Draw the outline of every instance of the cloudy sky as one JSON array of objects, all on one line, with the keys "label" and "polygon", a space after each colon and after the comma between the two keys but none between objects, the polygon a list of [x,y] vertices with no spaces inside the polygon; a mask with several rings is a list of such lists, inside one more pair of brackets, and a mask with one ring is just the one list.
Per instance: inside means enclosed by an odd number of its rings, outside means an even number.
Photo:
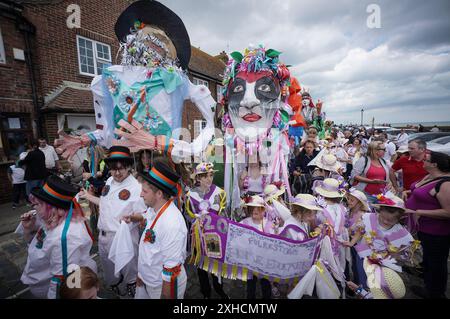
[{"label": "cloudy sky", "polygon": [[[365,123],[374,117],[377,123],[387,122],[392,123],[407,122],[450,121],[450,0],[417,1],[337,0],[285,0],[281,1],[259,0],[229,0],[225,1],[209,0],[160,0],[182,18],[190,35],[191,43],[212,55],[216,55],[223,50],[227,52],[241,51],[250,44],[263,44],[268,48],[273,48],[283,52],[281,56],[284,63],[292,65],[291,71],[299,80],[302,86],[309,88],[314,100],[321,99],[328,117],[340,123],[359,123],[363,107]],[[368,19],[373,25],[378,21],[370,4],[378,4],[380,28],[368,28]]]}]

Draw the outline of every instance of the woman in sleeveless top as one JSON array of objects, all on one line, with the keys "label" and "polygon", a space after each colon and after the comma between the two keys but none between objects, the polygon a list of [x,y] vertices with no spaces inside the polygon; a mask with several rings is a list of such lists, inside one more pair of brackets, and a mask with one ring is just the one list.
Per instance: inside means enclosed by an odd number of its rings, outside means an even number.
[{"label": "woman in sleeveless top", "polygon": [[445,294],[447,286],[447,260],[449,255],[450,243],[450,157],[445,154],[431,151],[425,158],[424,167],[429,173],[425,178],[411,186],[411,194],[406,203],[407,212],[418,216],[418,236],[423,248],[423,257],[424,277],[426,292],[420,292],[418,287],[414,287],[417,294],[427,298],[445,298]]}]

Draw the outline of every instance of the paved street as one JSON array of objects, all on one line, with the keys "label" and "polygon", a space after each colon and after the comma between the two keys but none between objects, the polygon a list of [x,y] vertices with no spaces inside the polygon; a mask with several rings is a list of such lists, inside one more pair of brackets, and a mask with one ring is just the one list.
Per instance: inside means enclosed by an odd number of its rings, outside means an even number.
[{"label": "paved street", "polygon": [[[5,205],[0,205],[0,298],[32,298],[31,294],[27,291],[27,287],[20,282],[20,277],[23,269],[26,263],[27,255],[27,248],[26,244],[20,236],[13,233],[18,224],[19,216],[30,208],[23,206],[12,211],[10,204]],[[186,265],[188,276],[188,283],[186,291],[185,298],[191,299],[204,298],[201,294],[195,267],[191,265]],[[232,299],[240,299],[245,298],[245,285],[242,281],[224,279],[224,289]],[[405,273],[401,274],[407,288],[407,298],[418,299],[408,288],[413,285],[422,285],[422,281],[418,278]],[[109,291],[103,285],[98,295],[103,298],[119,298],[115,294]],[[103,275],[96,252],[97,247],[94,246],[91,253],[95,256],[99,269],[100,279]],[[212,288],[212,298],[220,298],[215,293]],[[260,294],[259,287],[258,294]],[[450,286],[449,280],[448,286]]]}]

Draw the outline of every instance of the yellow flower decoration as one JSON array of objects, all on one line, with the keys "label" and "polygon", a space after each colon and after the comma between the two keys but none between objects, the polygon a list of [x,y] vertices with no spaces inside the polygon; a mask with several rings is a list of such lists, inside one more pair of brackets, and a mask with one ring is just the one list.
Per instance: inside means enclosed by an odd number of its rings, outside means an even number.
[{"label": "yellow flower decoration", "polygon": [[389,244],[388,249],[390,252],[397,253],[399,250],[400,249],[391,244]]}]

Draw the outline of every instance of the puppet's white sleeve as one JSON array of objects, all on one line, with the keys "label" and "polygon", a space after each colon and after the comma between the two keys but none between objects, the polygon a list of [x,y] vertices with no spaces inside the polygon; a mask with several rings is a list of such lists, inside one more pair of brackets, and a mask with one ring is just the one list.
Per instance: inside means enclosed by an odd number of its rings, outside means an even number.
[{"label": "puppet's white sleeve", "polygon": [[214,118],[216,103],[212,97],[208,88],[203,85],[194,85],[189,81],[188,93],[187,98],[193,102],[201,113],[206,122],[206,127],[202,130],[200,134],[193,142],[180,140],[173,140],[173,148],[171,152],[171,156],[173,160],[185,158],[186,156],[199,155],[207,146],[214,134]]},{"label": "puppet's white sleeve", "polygon": [[102,76],[100,75],[94,78],[91,84],[91,90],[93,94],[93,100],[95,113],[96,125],[96,130],[88,133],[91,140],[95,140],[97,144],[101,145],[109,149],[112,145],[114,127],[112,126],[113,114],[112,115],[113,109],[111,103],[110,97],[105,95],[105,93],[103,85]]}]

